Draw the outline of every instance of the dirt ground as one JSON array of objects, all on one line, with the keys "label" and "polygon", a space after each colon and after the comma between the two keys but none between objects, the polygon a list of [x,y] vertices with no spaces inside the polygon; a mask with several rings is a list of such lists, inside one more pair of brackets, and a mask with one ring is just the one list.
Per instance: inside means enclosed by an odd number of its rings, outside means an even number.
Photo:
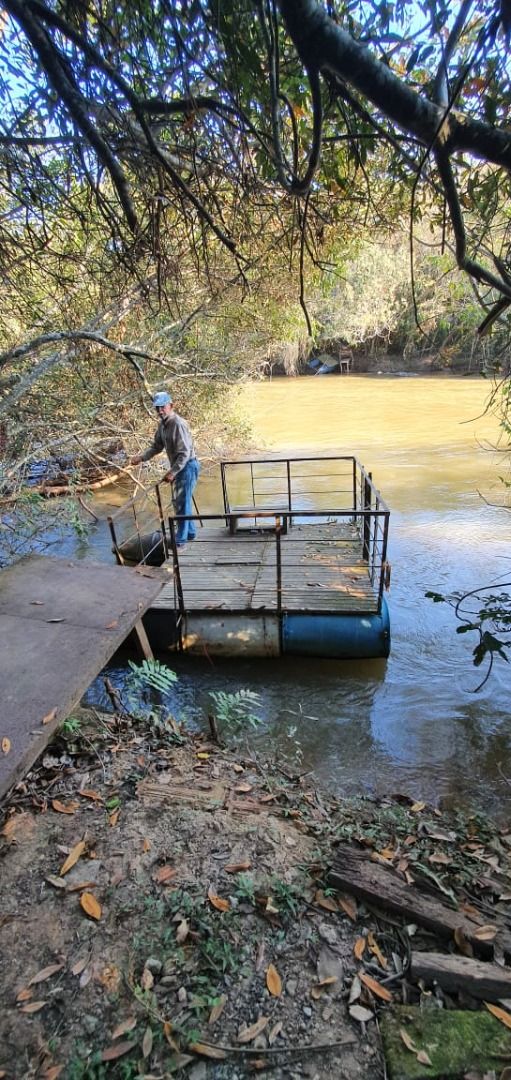
[{"label": "dirt ground", "polygon": [[[355,844],[410,884],[428,887],[479,925],[482,942],[497,941],[499,927],[510,927],[508,901],[511,896],[511,832],[476,815],[447,817],[434,808],[395,793],[387,800],[342,800],[318,791],[309,775],[295,775],[247,750],[228,749],[202,735],[185,733],[171,718],[152,714],[135,718],[120,711],[113,715],[81,710],[70,718],[29,775],[11,794],[0,821],[0,1079],[159,1080],[173,1076],[190,1080],[239,1080],[254,1073],[273,1078],[386,1080],[378,1023],[382,1011],[399,1002],[409,1007],[480,1010],[481,1004],[460,992],[449,995],[413,982],[408,976],[411,949],[439,947],[424,930],[327,888],[327,873],[338,843]],[[417,1070],[416,1048],[399,1032],[405,1055]],[[447,946],[470,956],[462,934]],[[511,1014],[500,1009],[500,1022],[511,1029]]]},{"label": "dirt ground", "polygon": [[159,1076],[239,1078],[258,1070],[262,1076],[378,1080],[382,1073],[376,1020],[361,1024],[349,1017],[346,988],[356,967],[352,946],[364,923],[354,930],[351,918],[321,888],[321,852],[298,807],[303,801],[319,824],[326,811],[301,782],[268,773],[263,766],[195,737],[168,746],[111,718],[80,714],[74,730],[52,744],[33,773],[15,790],[0,838],[1,871],[0,944],[0,1075],[7,1077],[81,1078]]}]

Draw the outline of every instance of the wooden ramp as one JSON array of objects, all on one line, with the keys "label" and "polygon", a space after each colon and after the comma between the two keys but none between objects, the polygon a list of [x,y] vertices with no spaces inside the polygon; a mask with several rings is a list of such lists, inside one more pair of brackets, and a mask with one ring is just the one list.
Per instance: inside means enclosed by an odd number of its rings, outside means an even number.
[{"label": "wooden ramp", "polygon": [[90,684],[155,600],[166,578],[164,571],[141,568],[134,569],[69,561],[33,555],[0,572],[0,632],[2,643],[0,658],[1,712],[0,717],[0,799],[30,767],[44,748],[55,730],[74,708]]},{"label": "wooden ramp", "polygon": [[[281,536],[281,610],[287,612],[363,614],[378,612],[378,588],[371,583],[367,561],[363,559],[362,542],[357,526],[337,523],[320,525],[293,525],[286,535]],[[192,612],[220,609],[226,612],[278,611],[276,542],[274,532],[241,530],[231,537],[226,527],[208,527],[198,530],[197,539],[179,550],[179,565],[185,611]],[[168,583],[152,607],[175,609],[175,583]]]}]

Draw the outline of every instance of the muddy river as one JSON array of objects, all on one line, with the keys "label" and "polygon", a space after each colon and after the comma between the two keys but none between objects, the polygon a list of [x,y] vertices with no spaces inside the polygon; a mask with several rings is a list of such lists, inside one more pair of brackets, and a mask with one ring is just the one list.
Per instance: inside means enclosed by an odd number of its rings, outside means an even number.
[{"label": "muddy river", "polygon": [[[171,699],[174,715],[199,720],[210,690],[248,688],[260,694],[263,723],[252,741],[279,753],[292,769],[313,770],[320,780],[342,793],[403,791],[442,804],[462,802],[505,813],[511,799],[511,666],[498,662],[488,683],[477,693],[473,693],[481,677],[470,662],[476,635],[458,635],[452,610],[425,598],[426,590],[469,590],[510,577],[509,513],[495,504],[504,500],[499,479],[507,460],[491,449],[499,435],[495,420],[483,412],[489,384],[478,378],[357,376],[287,378],[245,386],[238,406],[253,428],[257,450],[354,453],[371,472],[391,510],[390,538],[392,651],[388,661],[311,661],[297,660],[221,662],[173,657],[172,665],[180,677]],[[78,553],[87,558],[109,558],[109,539],[104,521],[100,521]],[[203,475],[196,495],[203,512],[220,510],[218,479]],[[89,700],[102,701],[100,680],[89,691]],[[125,669],[118,665],[109,673],[122,684]],[[96,504],[101,514],[107,514],[107,491]]]}]

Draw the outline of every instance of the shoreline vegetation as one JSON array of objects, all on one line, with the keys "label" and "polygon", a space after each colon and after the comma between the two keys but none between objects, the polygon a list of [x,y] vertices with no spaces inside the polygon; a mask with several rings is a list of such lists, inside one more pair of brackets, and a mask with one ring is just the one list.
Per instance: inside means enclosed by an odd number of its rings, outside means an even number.
[{"label": "shoreline vegetation", "polygon": [[337,797],[317,789],[313,775],[295,773],[232,740],[232,733],[211,721],[208,733],[189,733],[162,707],[137,711],[107,684],[114,712],[78,709],[3,806],[0,826],[1,887],[0,945],[3,958],[0,1077],[84,1080],[174,1076],[198,1080],[252,1076],[410,1080],[425,1077],[508,1077],[506,1062],[511,1060],[511,928],[508,903],[511,896],[511,831],[478,814],[446,813],[400,792],[383,799]]}]

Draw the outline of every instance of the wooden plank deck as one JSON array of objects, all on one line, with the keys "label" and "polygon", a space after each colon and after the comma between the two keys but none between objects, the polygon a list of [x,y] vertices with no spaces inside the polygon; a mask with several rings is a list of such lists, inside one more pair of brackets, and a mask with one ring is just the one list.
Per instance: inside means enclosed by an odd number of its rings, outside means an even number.
[{"label": "wooden plank deck", "polygon": [[[367,563],[362,559],[362,541],[355,526],[335,523],[322,525],[294,525],[281,539],[282,589],[282,610],[295,612],[374,613],[378,610],[377,592],[370,582]],[[194,612],[218,609],[235,612],[277,611],[276,537],[271,531],[256,533],[242,530],[230,537],[226,527],[206,527],[199,529],[197,539],[179,551],[179,563],[186,612]],[[175,603],[174,584],[168,583],[152,606],[173,609]]]},{"label": "wooden plank deck", "polygon": [[0,572],[0,632],[2,643],[0,654],[0,684],[2,688],[2,705],[0,717],[0,799],[30,767],[44,748],[57,727],[68,716],[92,681],[152,604],[166,579],[165,572],[76,562],[33,555]]}]

